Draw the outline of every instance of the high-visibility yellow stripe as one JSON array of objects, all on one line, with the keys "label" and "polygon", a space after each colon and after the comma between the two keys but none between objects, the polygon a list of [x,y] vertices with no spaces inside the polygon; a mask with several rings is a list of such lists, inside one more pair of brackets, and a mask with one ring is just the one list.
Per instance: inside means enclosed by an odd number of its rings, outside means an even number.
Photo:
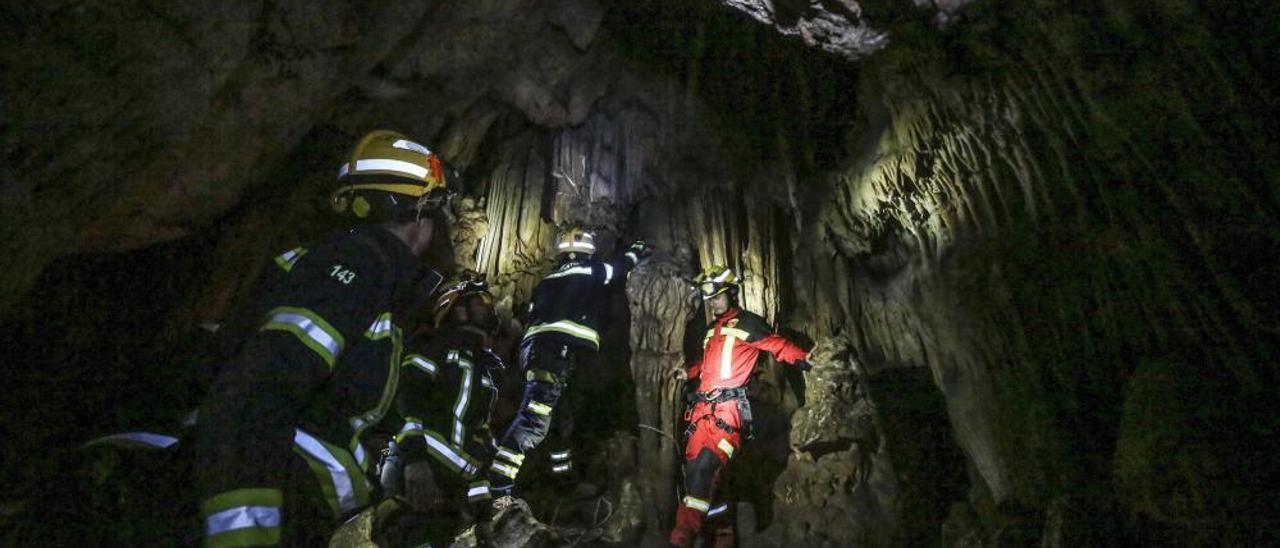
[{"label": "high-visibility yellow stripe", "polygon": [[286,272],[290,272],[293,267],[300,258],[307,253],[307,249],[303,247],[297,247],[281,254],[274,258],[277,265]]},{"label": "high-visibility yellow stripe", "polygon": [[543,415],[550,415],[552,412],[552,407],[542,403],[534,401],[530,401],[528,405],[528,409],[536,413]]},{"label": "high-visibility yellow stripe", "polygon": [[726,337],[723,344],[720,365],[720,379],[730,379],[732,376],[732,357],[736,339],[732,337]]},{"label": "high-visibility yellow stripe", "polygon": [[434,378],[438,372],[438,367],[435,363],[423,356],[418,354],[410,354],[405,360],[403,365],[412,365],[423,371]]},{"label": "high-visibility yellow stripe", "polygon": [[710,504],[708,501],[690,496],[685,496],[682,503],[687,507],[691,508],[700,512],[705,513],[709,510]]},{"label": "high-visibility yellow stripe", "polygon": [[[380,399],[376,407],[359,415],[360,424],[355,426],[349,445],[354,453],[360,445],[360,441],[368,428],[382,420],[395,400],[400,377],[400,365],[402,361],[403,349],[403,336],[400,328],[393,324],[389,312],[381,315],[375,325],[382,323],[382,316],[386,316],[386,325],[390,328],[387,336],[390,340],[391,346],[388,364],[388,373]],[[361,463],[362,469],[367,470],[367,463]]]},{"label": "high-visibility yellow stripe", "polygon": [[746,341],[750,335],[747,331],[735,328],[727,327],[720,328],[720,333],[726,336],[740,339]]},{"label": "high-visibility yellow stripe", "polygon": [[364,335],[371,340],[378,340],[390,336],[394,326],[391,312],[384,312],[377,316]]},{"label": "high-visibility yellow stripe", "polygon": [[557,382],[555,375],[545,370],[539,369],[530,369],[526,374],[526,380],[531,382],[536,381],[544,382],[553,384]]},{"label": "high-visibility yellow stripe", "polygon": [[278,307],[268,312],[266,322],[259,331],[277,330],[291,332],[306,346],[314,351],[332,369],[345,345],[345,340],[339,331],[313,311],[305,308],[293,307]]},{"label": "high-visibility yellow stripe", "polygon": [[590,342],[597,346],[599,345],[599,336],[596,330],[568,320],[562,320],[553,323],[536,325],[529,328],[525,333],[524,339],[528,339],[532,336],[542,333],[549,332],[558,332],[570,335]]},{"label": "high-visibility yellow stripe", "polygon": [[491,470],[498,472],[514,480],[518,476],[519,469],[515,467],[497,462],[491,463]]},{"label": "high-visibility yellow stripe", "polygon": [[478,500],[491,499],[490,484],[488,481],[478,481],[470,484],[467,492],[468,500],[473,502]]},{"label": "high-visibility yellow stripe", "polygon": [[461,448],[464,442],[466,426],[464,420],[470,400],[473,371],[472,363],[464,359],[458,358],[454,360],[462,372],[461,379],[461,384],[453,410],[454,416],[454,425],[452,433],[453,444]]},{"label": "high-visibility yellow stripe", "polygon": [[496,453],[496,457],[507,460],[509,462],[518,466],[522,464],[525,458],[524,455],[515,453],[501,447],[499,447]]},{"label": "high-visibility yellow stripe", "polygon": [[444,464],[451,467],[466,478],[470,478],[476,471],[478,465],[472,461],[469,455],[459,448],[451,446],[440,436],[432,430],[424,430],[425,440],[431,455]]},{"label": "high-visibility yellow stripe", "polygon": [[345,448],[320,439],[300,429],[295,429],[294,444],[294,452],[305,459],[321,484],[322,490],[336,518],[347,514],[367,504],[369,497],[369,489],[362,469],[350,451]]},{"label": "high-visibility yellow stripe", "polygon": [[278,507],[282,505],[283,495],[279,489],[265,488],[245,488],[225,492],[205,499],[201,504],[201,515],[208,515],[232,508],[244,506],[261,506]]},{"label": "high-visibility yellow stripe", "polygon": [[731,443],[726,439],[722,439],[718,442],[717,447],[721,449],[728,457],[732,457],[735,449]]}]

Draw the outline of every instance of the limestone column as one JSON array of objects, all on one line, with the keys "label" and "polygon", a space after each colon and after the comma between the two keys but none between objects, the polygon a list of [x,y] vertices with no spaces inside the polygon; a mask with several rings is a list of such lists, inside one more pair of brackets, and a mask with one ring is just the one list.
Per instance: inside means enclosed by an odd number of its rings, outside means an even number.
[{"label": "limestone column", "polygon": [[669,375],[670,368],[683,365],[683,345],[686,321],[692,309],[686,264],[690,264],[688,247],[680,247],[674,254],[659,253],[633,271],[627,285],[631,319],[630,339],[632,351],[631,368],[636,388],[637,413],[640,425],[637,452],[638,483],[643,498],[651,504],[646,508],[645,524],[648,531],[665,533],[675,512],[679,433],[675,431],[681,408],[679,400],[682,383]]}]

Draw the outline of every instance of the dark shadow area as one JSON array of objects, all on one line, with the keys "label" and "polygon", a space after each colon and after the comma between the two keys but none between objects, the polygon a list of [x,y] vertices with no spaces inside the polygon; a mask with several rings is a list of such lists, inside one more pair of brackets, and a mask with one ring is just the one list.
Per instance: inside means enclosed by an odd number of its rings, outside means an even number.
[{"label": "dark shadow area", "polygon": [[211,352],[216,339],[200,327],[173,321],[174,305],[189,298],[205,257],[204,239],[189,239],[119,255],[67,257],[46,269],[37,286],[0,328],[6,339],[0,381],[7,393],[0,428],[10,442],[4,444],[4,502],[17,510],[0,524],[0,545],[160,545],[173,538],[174,527],[194,514],[184,501],[187,460],[168,452],[118,452],[107,449],[81,449],[81,445],[103,434],[142,429],[177,434],[182,417],[196,404],[206,356]]},{"label": "dark shadow area", "polygon": [[869,379],[869,391],[878,408],[881,428],[887,445],[891,449],[895,474],[898,482],[899,546],[940,546],[941,526],[952,503],[965,499],[969,486],[965,465],[965,458],[953,438],[944,399],[935,386],[929,370],[921,368],[887,370]]},{"label": "dark shadow area", "polygon": [[[658,0],[620,3],[605,13],[601,38],[625,58],[659,74],[673,75],[723,117],[721,131],[745,140],[744,153],[779,150],[779,135],[791,152],[799,181],[822,169],[836,166],[849,146],[850,128],[861,122],[857,97],[858,67],[826,52],[806,47],[801,40],[780,36],[774,30],[729,7],[710,2],[689,2],[682,0]],[[803,82],[824,82],[818,87]]]}]

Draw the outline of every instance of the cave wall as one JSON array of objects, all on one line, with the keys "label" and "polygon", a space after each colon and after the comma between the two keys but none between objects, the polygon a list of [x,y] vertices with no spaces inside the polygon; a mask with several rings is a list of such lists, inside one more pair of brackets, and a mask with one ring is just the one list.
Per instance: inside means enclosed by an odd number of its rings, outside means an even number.
[{"label": "cave wall", "polygon": [[[1272,538],[1252,525],[1271,521],[1258,479],[1276,477],[1268,456],[1275,438],[1253,427],[1275,404],[1266,380],[1274,377],[1275,269],[1270,264],[1277,251],[1274,112],[1267,85],[1260,84],[1265,46],[1276,42],[1259,18],[1276,14],[1254,3],[1219,12],[1189,1],[1150,6],[990,2],[973,7],[964,28],[932,35],[908,35],[861,66],[868,139],[844,167],[831,171],[807,234],[824,242],[800,251],[796,324],[848,335],[869,368],[927,368],[946,399],[950,426],[972,469],[972,493],[948,523],[959,524],[972,512],[983,516],[965,535],[952,531],[952,543],[979,543],[1056,534],[1063,544],[1116,542],[1099,530],[1136,535],[1131,541],[1202,544]],[[1046,509],[1063,507],[1076,523],[1042,523]]]},{"label": "cave wall", "polygon": [[[98,414],[112,399],[81,394],[97,378],[92,345],[112,345],[111,380],[142,389],[181,361],[193,326],[223,316],[274,254],[337,227],[326,208],[336,158],[369,127],[393,126],[435,146],[463,170],[469,186],[456,214],[463,226],[429,261],[487,272],[508,311],[520,304],[548,268],[556,225],[579,221],[600,228],[604,255],[638,237],[654,242],[659,253],[611,303],[604,365],[636,391],[625,425],[608,443],[610,454],[635,456],[607,466],[619,512],[606,537],[616,542],[657,541],[672,514],[677,387],[664,371],[687,360],[687,339],[701,324],[686,281],[701,267],[723,263],[746,275],[742,303],[818,349],[815,372],[802,377],[766,360],[755,383],[762,433],[740,465],[740,531],[747,544],[963,545],[1208,544],[1269,541],[1277,510],[1266,488],[1279,480],[1275,463],[1277,268],[1276,89],[1263,76],[1275,72],[1280,15],[1264,1],[1212,7],[1188,0],[1139,5],[1135,2],[661,2],[605,5],[589,1],[494,0],[462,3],[241,2],[178,6],[72,3],[3,8],[2,95],[0,241],[10,266],[0,270],[6,361],[34,366],[6,372],[5,384],[31,388],[46,381],[30,370],[55,369],[53,397],[5,416],[6,430],[46,420],[71,427],[27,430],[34,446],[146,416]],[[131,307],[127,330],[94,335],[119,307]],[[13,493],[39,480],[30,461],[14,471]],[[66,330],[42,330],[45,317],[65,317]],[[158,365],[130,372],[130,360]]]}]

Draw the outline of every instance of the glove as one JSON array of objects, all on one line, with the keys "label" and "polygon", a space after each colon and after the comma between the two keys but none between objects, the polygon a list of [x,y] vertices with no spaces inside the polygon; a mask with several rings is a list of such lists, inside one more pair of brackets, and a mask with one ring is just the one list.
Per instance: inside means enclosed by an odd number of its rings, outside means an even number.
[{"label": "glove", "polygon": [[628,248],[628,252],[633,253],[638,260],[643,260],[651,255],[652,251],[649,245],[642,240],[637,240]]},{"label": "glove", "polygon": [[807,372],[811,370],[813,366],[807,359],[801,359],[793,362],[793,366],[799,370],[803,372]]}]

